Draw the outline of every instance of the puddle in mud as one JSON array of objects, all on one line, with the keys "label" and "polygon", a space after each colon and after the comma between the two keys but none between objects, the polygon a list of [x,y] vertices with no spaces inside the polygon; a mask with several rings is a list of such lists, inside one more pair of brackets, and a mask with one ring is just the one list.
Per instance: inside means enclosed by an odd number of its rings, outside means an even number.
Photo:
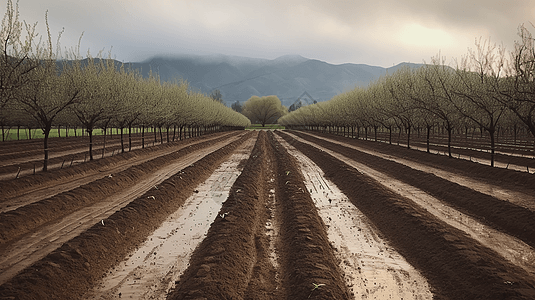
[{"label": "puddle in mud", "polygon": [[521,267],[530,273],[535,275],[535,249],[518,239],[482,224],[468,215],[462,213],[421,190],[390,177],[364,165],[337,153],[316,145],[315,146],[323,150],[365,174],[376,180],[393,191],[413,201],[427,210],[441,220],[452,226],[465,232],[483,245],[495,251],[503,257],[516,265]]},{"label": "puddle in mud", "polygon": [[324,178],[321,169],[283,140],[278,140],[298,159],[302,172],[306,178],[305,184],[318,209],[319,214],[328,228],[327,232],[330,242],[337,250],[336,255],[340,259],[345,281],[355,299],[432,299],[432,294],[425,278],[416,270],[398,253],[376,234],[376,231],[364,216],[333,183]]},{"label": "puddle in mud", "polygon": [[166,221],[147,238],[146,242],[127,259],[111,270],[106,278],[92,291],[86,295],[85,299],[114,299],[118,297],[124,298],[147,299],[165,299],[169,291],[188,266],[189,258],[196,247],[204,238],[223,203],[227,198],[232,185],[241,172],[237,165],[243,160],[247,159],[254,145],[254,139],[250,139],[245,148],[234,154],[213,173],[210,178],[196,188],[198,192],[186,200],[184,206],[168,217]]}]

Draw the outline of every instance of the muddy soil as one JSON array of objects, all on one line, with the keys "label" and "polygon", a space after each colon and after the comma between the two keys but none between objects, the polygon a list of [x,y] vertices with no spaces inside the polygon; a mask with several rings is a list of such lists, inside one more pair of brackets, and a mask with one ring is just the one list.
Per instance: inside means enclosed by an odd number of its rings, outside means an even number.
[{"label": "muddy soil", "polygon": [[172,143],[160,145],[145,149],[141,149],[81,165],[78,165],[68,169],[51,171],[46,174],[42,174],[14,180],[0,182],[0,188],[3,192],[0,196],[0,212],[6,212],[31,203],[36,202],[73,189],[99,179],[104,175],[117,174],[129,168],[172,153],[187,147],[192,146],[205,141],[210,141],[216,143],[230,137],[230,133],[220,133],[209,135]]},{"label": "muddy soil", "polygon": [[[102,174],[97,180],[60,194],[21,207],[12,211],[8,211],[0,214],[0,246],[21,236],[48,222],[61,218],[83,207],[102,202],[113,203],[117,201],[110,198],[120,191],[124,191],[119,200],[128,199],[127,195],[139,193],[139,189],[146,190],[159,183],[151,178],[161,178],[160,182],[175,172],[177,166],[172,165],[173,162],[180,164],[184,156],[202,156],[221,147],[233,139],[220,138],[224,140],[215,143],[210,140],[195,144],[171,153],[131,167],[116,174]],[[133,191],[126,190],[133,185]]]},{"label": "muddy soil", "polygon": [[326,174],[373,223],[408,261],[423,273],[430,284],[435,298],[456,299],[530,299],[535,296],[534,275],[504,259],[500,255],[469,237],[467,233],[452,227],[434,216],[423,207],[385,187],[356,169],[311,145],[296,140],[287,135],[282,135],[286,140],[318,164]]},{"label": "muddy soil", "polygon": [[225,162],[204,182],[195,188],[196,192],[185,201],[184,205],[168,217],[159,228],[155,230],[135,252],[130,253],[128,258],[110,270],[97,287],[84,296],[84,299],[114,299],[120,295],[124,298],[151,299],[165,299],[170,289],[174,288],[175,282],[187,267],[192,252],[205,237],[212,221],[219,211],[223,203],[227,198],[231,187],[243,168],[243,164],[248,158],[255,143],[256,139],[251,138],[238,148],[236,152]]},{"label": "muddy soil", "polygon": [[127,254],[131,252],[173,212],[177,210],[184,202],[190,196],[195,192],[195,187],[209,177],[221,163],[228,159],[235,149],[252,135],[249,134],[206,156],[160,184],[157,189],[152,189],[109,217],[97,223],[92,227],[65,243],[59,248],[23,271],[0,286],[0,295],[7,299],[78,299],[101,279],[104,273],[123,259]]},{"label": "muddy soil", "polygon": [[364,214],[339,190],[337,186],[324,176],[323,171],[307,157],[285,141],[279,137],[279,141],[299,163],[301,171],[305,178],[305,184],[311,195],[322,219],[326,225],[329,240],[335,249],[335,254],[338,260],[346,282],[355,299],[432,299],[432,294],[426,279],[397,252],[381,234]]},{"label": "muddy soil", "polygon": [[[535,172],[535,155],[533,151],[533,142],[529,141],[527,145],[520,145],[516,146],[512,145],[503,146],[499,143],[496,144],[495,159],[495,166],[497,167],[533,173]],[[491,157],[489,141],[487,140],[480,141],[471,139],[458,138],[453,143],[451,152],[453,157],[475,162],[489,166]],[[448,156],[447,141],[435,139],[430,144],[430,153],[446,156]],[[426,143],[423,137],[419,138],[415,137],[411,137],[410,148],[422,152],[426,152]],[[407,148],[406,137],[398,140],[397,135],[393,140],[391,146]],[[378,137],[380,141],[378,144],[383,144],[388,145],[388,137],[383,134]],[[367,142],[372,143],[378,143],[373,141],[374,139],[373,134],[369,134]],[[324,135],[324,133],[318,133],[313,133],[319,135]],[[359,140],[365,142],[362,136]],[[329,134],[332,138],[334,135]]]},{"label": "muddy soil", "polygon": [[[58,248],[0,285],[0,299],[374,299],[535,299],[535,251],[533,247],[533,209],[500,195],[489,186],[503,176],[497,191],[515,191],[521,194],[533,190],[529,174],[471,164],[390,145],[365,142],[334,136],[260,131],[219,137],[183,147],[177,152],[183,161],[191,159],[191,164],[174,166],[167,155],[156,159],[169,160],[164,164],[143,168],[159,175],[159,183],[136,181],[130,189],[146,186],[146,190],[135,192],[131,199],[102,217],[92,216],[83,222],[90,225],[76,233],[68,224],[65,230],[51,236]],[[456,173],[469,178],[484,188],[475,189],[450,177]],[[115,194],[128,193],[129,187],[119,187]],[[121,177],[117,171],[110,179]],[[210,147],[221,148],[203,153]]]}]

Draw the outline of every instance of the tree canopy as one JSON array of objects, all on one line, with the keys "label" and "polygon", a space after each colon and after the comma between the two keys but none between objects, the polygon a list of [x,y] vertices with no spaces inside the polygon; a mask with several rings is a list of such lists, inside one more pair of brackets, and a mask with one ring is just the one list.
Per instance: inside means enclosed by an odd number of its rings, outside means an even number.
[{"label": "tree canopy", "polygon": [[247,100],[243,106],[243,114],[248,117],[251,123],[262,124],[263,128],[267,124],[272,124],[276,123],[279,118],[283,116],[287,113],[287,108],[283,106],[280,100],[277,96],[271,95],[273,96],[266,96],[262,97],[254,96]]}]

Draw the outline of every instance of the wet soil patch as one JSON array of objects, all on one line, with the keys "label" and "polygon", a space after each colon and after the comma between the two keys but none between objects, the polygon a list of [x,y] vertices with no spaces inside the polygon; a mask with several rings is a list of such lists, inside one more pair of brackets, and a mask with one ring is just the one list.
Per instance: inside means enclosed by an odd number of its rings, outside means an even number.
[{"label": "wet soil patch", "polygon": [[[0,213],[0,251],[1,245],[14,240],[24,234],[40,226],[69,214],[82,207],[102,201],[107,197],[118,191],[134,185],[140,179],[150,175],[146,170],[154,170],[170,162],[183,156],[213,144],[214,140],[211,140],[188,146],[172,153],[129,168],[117,174],[103,174],[101,179],[43,200],[24,206],[12,211]],[[225,139],[225,136],[219,139]]]},{"label": "wet soil patch", "polygon": [[275,140],[272,131],[269,136],[275,156],[277,160],[276,165],[278,187],[276,193],[278,209],[281,213],[281,228],[280,232],[281,242],[281,248],[282,281],[286,291],[286,299],[348,299],[352,298],[343,279],[339,264],[334,255],[334,249],[329,242],[325,226],[309,193],[304,183],[305,180],[299,168],[299,164],[294,157],[290,155],[284,147]]},{"label": "wet soil patch", "polygon": [[[269,173],[269,165],[268,160],[271,155],[268,151],[266,133],[260,132],[255,146],[240,175],[236,180],[231,189],[228,197],[212,224],[205,238],[193,253],[189,266],[176,284],[174,291],[169,295],[168,299],[243,299],[247,294],[255,299],[275,299],[275,271],[267,259],[268,255],[266,239],[262,237],[264,221],[268,218],[265,214],[265,207],[268,199],[267,180]],[[250,285],[254,285],[254,293],[247,290]],[[258,281],[260,273],[263,278]]]},{"label": "wet soil patch", "polygon": [[0,295],[7,299],[78,299],[103,276],[105,272],[118,263],[129,253],[133,250],[172,213],[177,210],[192,193],[198,184],[205,181],[223,161],[227,159],[237,147],[253,134],[247,135],[212,153],[160,184],[158,189],[153,189],[131,202],[125,207],[108,218],[100,222],[54,251],[4,284],[0,286]]},{"label": "wet soil patch", "polygon": [[[387,154],[392,154],[399,157],[415,161],[455,173],[474,178],[499,186],[514,190],[521,190],[527,193],[535,193],[535,175],[523,172],[492,167],[478,163],[456,158],[452,158],[442,155],[425,153],[421,151],[402,147],[385,143],[362,140],[342,137],[337,135],[318,133],[314,131],[314,134],[320,136],[342,142]],[[521,160],[514,163],[521,166],[526,164],[535,163],[535,159],[523,158],[515,158]],[[510,161],[504,160],[505,164]],[[511,158],[507,155],[507,159]]]},{"label": "wet soil patch", "polygon": [[406,198],[402,197],[334,157],[312,146],[298,141],[285,134],[281,134],[283,138],[314,161],[324,172],[373,223],[408,261],[422,272],[431,285],[436,299],[533,299],[535,295],[535,282],[532,276],[522,269],[500,258],[498,254],[474,241],[465,233],[452,227],[437,219],[423,208]]},{"label": "wet soil patch", "polygon": [[[535,211],[514,204],[510,202],[501,200],[439,177],[433,174],[413,169],[407,166],[350,148],[300,133],[295,133],[300,137],[362,163],[381,172],[420,189],[441,200],[450,204],[457,209],[473,217],[487,225],[516,237],[535,248]],[[529,177],[534,175],[525,174]]]},{"label": "wet soil patch", "polygon": [[[106,169],[119,164],[127,160],[134,160],[138,157],[149,155],[150,153],[176,147],[183,147],[207,139],[218,138],[212,142],[220,141],[229,135],[226,131],[225,133],[218,133],[211,135],[207,135],[169,143],[154,146],[143,149],[137,149],[110,157],[87,162],[88,163],[74,165],[68,168],[52,170],[46,173],[38,173],[33,176],[28,176],[16,179],[0,181],[0,190],[2,190],[0,197],[0,202],[14,196],[22,191],[31,189],[37,186],[41,187],[52,186],[58,181],[65,181],[96,170]],[[70,163],[70,159],[66,162],[66,166]]]}]

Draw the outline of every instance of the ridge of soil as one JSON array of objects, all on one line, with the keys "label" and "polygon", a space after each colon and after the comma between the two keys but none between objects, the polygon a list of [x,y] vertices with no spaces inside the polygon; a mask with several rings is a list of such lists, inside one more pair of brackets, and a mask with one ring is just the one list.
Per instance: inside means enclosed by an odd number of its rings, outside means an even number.
[{"label": "ridge of soil", "polygon": [[284,133],[278,133],[287,141],[315,162],[325,173],[326,177],[333,181],[348,197],[375,225],[410,263],[419,269],[426,277],[431,285],[436,299],[533,299],[535,295],[535,281],[532,276],[522,269],[501,258],[498,254],[470,238],[467,234],[448,225],[434,217],[424,208],[384,187],[338,159],[310,145],[298,141]]},{"label": "ridge of soil", "polygon": [[228,132],[223,133],[218,133],[211,135],[207,135],[169,143],[154,146],[143,149],[136,149],[131,151],[100,159],[62,169],[55,169],[45,173],[38,173],[32,176],[27,176],[20,178],[0,181],[0,190],[2,190],[0,197],[0,201],[15,196],[18,191],[25,190],[30,190],[35,187],[62,180],[70,180],[88,173],[111,168],[122,163],[126,160],[133,160],[139,157],[148,155],[156,151],[164,151],[167,149],[177,147],[185,147],[193,143],[207,139],[216,138],[219,140],[230,135]]},{"label": "ridge of soil", "polygon": [[[291,132],[298,136],[333,151],[354,159],[370,167],[418,188],[453,206],[459,210],[477,219],[481,222],[518,238],[535,248],[535,211],[506,201],[501,200],[439,177],[433,174],[413,169],[405,165],[362,152],[357,150],[297,132]],[[532,176],[526,172],[526,176]]]},{"label": "ridge of soil", "polygon": [[276,164],[278,188],[276,190],[279,208],[282,216],[280,233],[282,250],[281,261],[284,270],[282,279],[286,292],[286,299],[351,299],[351,295],[343,279],[342,273],[328,238],[325,225],[318,213],[316,206],[304,183],[305,180],[301,172],[297,161],[282,145],[275,140],[273,133],[269,131],[269,138],[276,160]]},{"label": "ridge of soil", "polygon": [[[228,199],[224,204],[204,240],[195,251],[190,261],[190,265],[177,283],[175,290],[169,295],[168,299],[351,299],[327,236],[325,227],[303,182],[303,178],[296,162],[280,144],[275,141],[272,133],[260,132],[257,143],[241,174],[232,187]],[[274,267],[269,261],[268,244],[264,224],[267,218],[265,211],[267,205],[270,168],[275,170],[274,178],[277,210],[280,218],[280,238],[276,251],[280,258],[280,273],[282,286],[278,287]]]},{"label": "ridge of soil", "polygon": [[[479,163],[437,154],[432,154],[391,144],[344,137],[337,135],[314,132],[315,135],[326,138],[350,144],[387,154],[397,153],[403,158],[408,159],[453,172],[480,179],[495,185],[506,187],[515,190],[522,188],[528,191],[535,192],[535,175],[524,172],[488,166]],[[532,162],[535,163],[535,159],[525,158],[517,158],[522,161],[516,163],[519,165],[524,165]],[[293,133],[298,131],[290,131]]]},{"label": "ridge of soil", "polygon": [[253,134],[249,133],[237,140],[209,154],[194,164],[184,169],[159,185],[159,189],[152,189],[106,219],[100,222],[54,251],[41,260],[0,286],[0,294],[3,299],[75,299],[79,298],[102,277],[105,272],[120,261],[125,256],[132,251],[173,212],[177,210],[190,195],[194,193],[194,188],[209,177],[217,167],[221,163],[231,155],[234,150]]},{"label": "ridge of soil", "polygon": [[248,288],[253,272],[259,269],[263,269],[264,281],[255,292],[259,299],[278,299],[273,297],[275,292],[275,271],[269,262],[255,267],[257,261],[262,258],[267,258],[266,240],[261,238],[263,225],[265,221],[262,212],[266,204],[268,196],[266,187],[269,168],[266,133],[262,131],[258,134],[258,139],[244,168],[232,186],[228,197],[211,225],[206,237],[195,250],[190,260],[188,267],[177,282],[174,290],[169,294],[168,299],[243,299]]},{"label": "ridge of soil", "polygon": [[[132,167],[110,177],[104,174],[102,178],[69,191],[61,193],[46,199],[41,200],[8,212],[0,213],[0,246],[19,237],[24,234],[46,223],[60,218],[73,212],[81,207],[96,203],[119,190],[123,189],[134,184],[139,180],[147,176],[147,170],[156,169],[186,154],[191,153],[215,143],[209,140],[183,148],[177,151],[167,155],[158,157],[154,159]],[[226,139],[226,137],[221,137],[220,140]]]}]

